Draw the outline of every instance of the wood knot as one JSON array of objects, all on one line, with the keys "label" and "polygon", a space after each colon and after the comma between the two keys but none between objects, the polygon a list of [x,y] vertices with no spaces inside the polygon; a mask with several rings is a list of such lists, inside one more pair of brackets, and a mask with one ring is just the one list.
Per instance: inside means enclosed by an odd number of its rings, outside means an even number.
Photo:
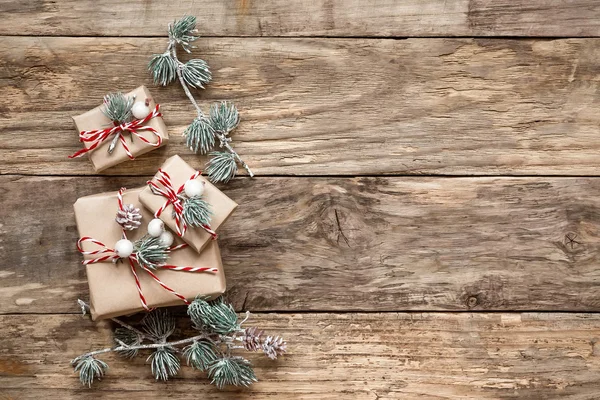
[{"label": "wood knot", "polygon": [[473,296],[471,296],[467,298],[466,304],[468,308],[472,308],[476,306],[478,303],[478,301],[477,297]]},{"label": "wood knot", "polygon": [[578,241],[578,236],[576,233],[572,232],[568,232],[565,236],[564,243],[566,247],[572,250],[578,245],[581,245],[582,243],[579,239]]}]

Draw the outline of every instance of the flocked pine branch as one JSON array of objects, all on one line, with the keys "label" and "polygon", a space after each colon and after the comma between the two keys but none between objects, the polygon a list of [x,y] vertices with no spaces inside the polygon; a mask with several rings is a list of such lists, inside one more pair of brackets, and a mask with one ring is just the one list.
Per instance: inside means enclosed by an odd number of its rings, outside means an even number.
[{"label": "flocked pine branch", "polygon": [[[148,314],[142,319],[140,329],[115,318],[111,319],[120,326],[115,329],[114,338],[116,345],[84,354],[71,361],[83,385],[91,386],[94,380],[102,378],[109,366],[96,357],[113,351],[127,358],[133,358],[141,351],[150,351],[147,359],[153,374],[157,380],[167,380],[177,374],[180,369],[182,360],[188,365],[200,371],[206,371],[213,384],[220,388],[230,385],[247,386],[257,381],[251,362],[239,355],[232,354],[236,350],[261,351],[269,358],[274,360],[286,352],[286,343],[281,337],[263,336],[263,332],[255,327],[246,328],[242,327],[250,316],[249,311],[241,321],[232,306],[221,298],[213,301],[206,301],[197,297],[188,307],[188,315],[197,334],[193,336],[177,340],[169,340],[176,330],[174,317],[164,309],[158,309]],[[78,301],[84,315],[89,311],[89,306],[82,301]]]},{"label": "flocked pine branch", "polygon": [[[207,167],[207,173],[212,182],[228,182],[237,172],[238,163],[253,177],[253,173],[249,167],[241,158],[231,145],[230,133],[239,123],[240,118],[237,109],[233,104],[226,102],[211,105],[209,116],[206,116],[192,94],[190,88],[202,89],[212,78],[209,67],[205,61],[200,59],[193,59],[182,63],[177,56],[177,48],[179,44],[185,52],[191,53],[192,44],[198,37],[196,26],[196,16],[186,16],[170,24],[168,29],[169,37],[169,43],[164,53],[153,55],[149,63],[148,68],[152,73],[155,84],[165,86],[178,79],[184,91],[196,110],[197,116],[185,130],[184,134],[187,146],[195,153],[209,154],[211,158]],[[217,143],[224,151],[209,153]]]}]

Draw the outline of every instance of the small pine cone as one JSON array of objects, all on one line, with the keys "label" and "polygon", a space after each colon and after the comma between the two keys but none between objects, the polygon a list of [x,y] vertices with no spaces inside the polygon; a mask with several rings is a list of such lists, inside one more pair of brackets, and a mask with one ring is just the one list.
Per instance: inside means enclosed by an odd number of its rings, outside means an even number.
[{"label": "small pine cone", "polygon": [[134,208],[134,204],[123,204],[123,210],[118,211],[115,219],[118,224],[122,226],[126,230],[133,230],[138,228],[141,224],[142,215],[139,208]]},{"label": "small pine cone", "polygon": [[286,351],[286,347],[287,345],[283,338],[277,336],[273,337],[271,336],[267,336],[262,345],[262,349],[267,357],[273,360],[277,359],[278,356],[283,355]]},{"label": "small pine cone", "polygon": [[246,329],[245,328],[245,333],[243,337],[242,336],[242,341],[246,350],[251,351],[257,351],[261,349],[261,338],[263,331],[255,327],[251,327]]}]

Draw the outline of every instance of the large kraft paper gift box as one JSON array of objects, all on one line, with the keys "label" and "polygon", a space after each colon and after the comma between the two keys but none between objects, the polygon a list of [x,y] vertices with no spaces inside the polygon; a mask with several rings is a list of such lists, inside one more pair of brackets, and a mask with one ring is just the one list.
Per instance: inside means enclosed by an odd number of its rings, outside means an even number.
[{"label": "large kraft paper gift box", "polygon": [[[111,153],[107,152],[114,135],[113,134],[94,149],[87,153],[93,165],[95,171],[99,172],[116,165],[124,161],[130,160],[123,145],[119,142]],[[134,135],[127,131],[122,132],[132,156],[136,157],[166,145],[169,139],[167,128],[162,117],[156,116],[141,125],[153,127],[159,134],[163,143],[159,146],[153,146],[144,142]],[[114,126],[112,121],[102,113],[103,104],[80,115],[72,117],[78,132],[110,128]],[[156,107],[156,103],[148,90],[145,86],[141,86],[126,94],[127,97],[136,96],[136,101],[142,101],[149,100],[148,108],[153,111]],[[139,129],[136,131],[151,143],[157,143],[157,137],[152,131]],[[87,149],[92,146],[92,142],[82,142]]]},{"label": "large kraft paper gift box", "polygon": [[[200,174],[196,179],[204,183],[204,192],[202,197],[210,206],[212,213],[210,224],[210,228],[215,232],[222,225],[237,207],[237,203],[227,196]],[[161,168],[164,171],[170,176],[172,183],[172,187],[176,190],[186,183],[196,171],[182,159],[176,155],[167,159]],[[201,227],[193,227],[189,226],[181,238],[199,253],[212,241],[213,237],[206,230]],[[154,194],[149,186],[140,193],[140,202],[149,210],[154,213],[165,204],[166,198],[160,195]],[[173,232],[177,232],[177,224],[173,214],[173,205],[168,205],[159,217]],[[152,179],[156,181],[158,174]]]},{"label": "large kraft paper gift box", "polygon": [[[109,261],[86,265],[90,296],[91,319],[96,320],[131,314],[143,310],[133,275],[128,260],[116,263]],[[165,284],[191,301],[197,296],[212,299],[224,293],[226,288],[225,279],[221,257],[217,241],[211,241],[200,255],[190,247],[171,251],[167,263],[178,266],[211,267],[219,269],[217,273],[175,271],[158,269],[154,272]],[[74,205],[76,222],[80,237],[88,236],[101,242],[111,249],[122,236],[122,228],[115,220],[118,208],[117,191],[79,198]],[[183,301],[164,289],[142,269],[138,267],[137,272],[143,293],[149,307],[157,307],[183,305]],[[142,216],[142,225],[137,229],[127,232],[128,240],[135,241],[146,234],[148,222],[153,219],[152,214],[144,209],[137,198],[144,188],[127,189],[123,195],[123,204],[131,204],[140,209]],[[95,250],[99,247],[89,243],[83,243],[84,250]],[[91,259],[99,255],[84,255],[84,259]],[[175,234],[175,245],[181,243]]]}]

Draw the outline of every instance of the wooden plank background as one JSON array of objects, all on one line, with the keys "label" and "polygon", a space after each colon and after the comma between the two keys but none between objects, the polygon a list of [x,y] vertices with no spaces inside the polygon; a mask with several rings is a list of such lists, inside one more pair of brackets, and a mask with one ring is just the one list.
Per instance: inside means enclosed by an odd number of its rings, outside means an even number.
[{"label": "wooden plank background", "polygon": [[[600,272],[597,267],[600,247],[600,143],[598,139],[600,67],[600,4],[591,0],[444,0],[205,1],[201,2],[0,0],[0,345],[0,400],[29,399],[111,398],[370,399],[595,399],[599,398]],[[230,298],[238,310],[255,312],[252,322],[289,339],[289,355],[275,363],[253,356],[260,382],[250,388],[219,391],[188,369],[170,383],[154,382],[142,357],[130,362],[108,357],[112,368],[92,392],[81,387],[68,362],[74,355],[110,344],[110,323],[92,323],[79,316],[75,300],[88,295],[85,274],[73,245],[77,237],[71,204],[80,196],[143,184],[167,156],[178,154],[199,169],[206,160],[189,152],[178,136],[189,122],[193,112],[180,87],[154,88],[145,67],[150,56],[165,49],[166,24],[186,13],[198,15],[201,37],[193,54],[209,61],[215,80],[197,96],[203,105],[222,99],[234,100],[242,112],[242,123],[234,135],[235,146],[257,174],[255,180],[242,176],[221,188],[241,206],[220,233]],[[87,160],[65,158],[79,147],[70,117],[94,107],[106,92],[129,89],[146,83],[162,105],[173,140],[166,147],[96,175]]]}]

